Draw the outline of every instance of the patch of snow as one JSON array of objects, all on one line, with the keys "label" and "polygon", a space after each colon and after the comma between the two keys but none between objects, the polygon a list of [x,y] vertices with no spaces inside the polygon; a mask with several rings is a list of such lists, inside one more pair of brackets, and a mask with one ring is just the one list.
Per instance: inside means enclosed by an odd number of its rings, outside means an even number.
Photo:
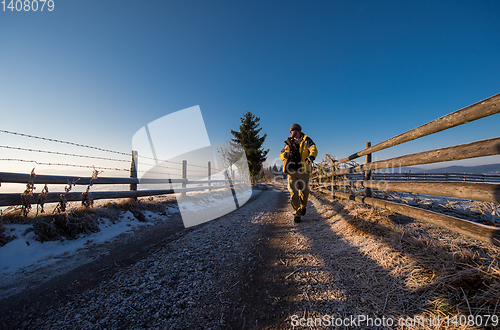
[{"label": "patch of snow", "polygon": [[[114,222],[106,218],[99,218],[98,220],[100,231],[89,235],[80,234],[76,240],[69,240],[42,242],[37,241],[35,233],[28,230],[33,229],[33,225],[22,225],[18,224],[4,225],[6,235],[17,237],[0,248],[0,271],[1,277],[0,284],[5,281],[10,280],[17,274],[35,270],[35,269],[49,265],[55,262],[60,258],[69,256],[90,245],[99,244],[111,240],[121,234],[131,231],[140,226],[149,225],[159,221],[165,221],[165,214],[161,215],[157,213],[148,211],[143,211],[148,222],[139,222],[129,210],[121,214],[118,221]],[[179,211],[174,207],[170,207],[167,212],[167,217]]]}]

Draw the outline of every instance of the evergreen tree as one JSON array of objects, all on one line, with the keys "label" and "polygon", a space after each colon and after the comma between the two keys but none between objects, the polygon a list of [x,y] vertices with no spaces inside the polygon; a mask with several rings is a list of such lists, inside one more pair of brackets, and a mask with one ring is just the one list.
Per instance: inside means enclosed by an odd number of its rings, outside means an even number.
[{"label": "evergreen tree", "polygon": [[260,137],[259,134],[262,129],[259,125],[260,118],[253,115],[251,111],[247,111],[240,120],[242,121],[238,131],[231,130],[231,134],[233,135],[232,142],[240,144],[244,148],[246,155],[251,176],[254,177],[261,171],[263,162],[266,160],[266,156],[270,149],[264,150],[262,149],[262,145],[267,137],[267,133]]}]

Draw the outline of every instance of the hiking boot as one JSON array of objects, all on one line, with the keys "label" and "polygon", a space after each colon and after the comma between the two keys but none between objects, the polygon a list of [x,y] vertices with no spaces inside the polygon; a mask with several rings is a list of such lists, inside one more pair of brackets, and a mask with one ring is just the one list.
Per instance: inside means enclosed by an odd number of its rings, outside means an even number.
[{"label": "hiking boot", "polygon": [[306,215],[306,208],[304,207],[305,208],[301,208],[299,211],[302,216]]},{"label": "hiking boot", "polygon": [[299,215],[295,215],[294,218],[294,222],[296,223],[300,223],[301,221],[301,216]]}]

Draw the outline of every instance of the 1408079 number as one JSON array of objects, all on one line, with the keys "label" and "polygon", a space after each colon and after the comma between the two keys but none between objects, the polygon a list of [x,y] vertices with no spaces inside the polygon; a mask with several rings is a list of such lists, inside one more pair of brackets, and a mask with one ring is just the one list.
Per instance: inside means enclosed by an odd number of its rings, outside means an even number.
[{"label": "1408079 number", "polygon": [[9,10],[12,11],[16,10],[17,11],[39,11],[37,10],[43,11],[46,7],[48,11],[53,11],[55,5],[54,0],[13,0],[7,1],[9,0],[4,0],[0,3],[3,5],[3,11]]}]

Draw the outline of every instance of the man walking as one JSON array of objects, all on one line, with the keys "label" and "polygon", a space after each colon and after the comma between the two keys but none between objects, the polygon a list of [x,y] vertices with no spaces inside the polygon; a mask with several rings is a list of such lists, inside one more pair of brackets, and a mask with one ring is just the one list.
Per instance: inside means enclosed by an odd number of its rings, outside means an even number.
[{"label": "man walking", "polygon": [[316,146],[312,139],[303,133],[300,124],[292,124],[290,128],[290,137],[285,141],[285,145],[280,154],[280,159],[284,161],[284,171],[288,176],[288,189],[290,193],[290,201],[293,209],[294,221],[297,223],[301,221],[301,216],[305,215],[308,198],[310,192],[309,185],[309,181],[312,165],[318,153]]}]

